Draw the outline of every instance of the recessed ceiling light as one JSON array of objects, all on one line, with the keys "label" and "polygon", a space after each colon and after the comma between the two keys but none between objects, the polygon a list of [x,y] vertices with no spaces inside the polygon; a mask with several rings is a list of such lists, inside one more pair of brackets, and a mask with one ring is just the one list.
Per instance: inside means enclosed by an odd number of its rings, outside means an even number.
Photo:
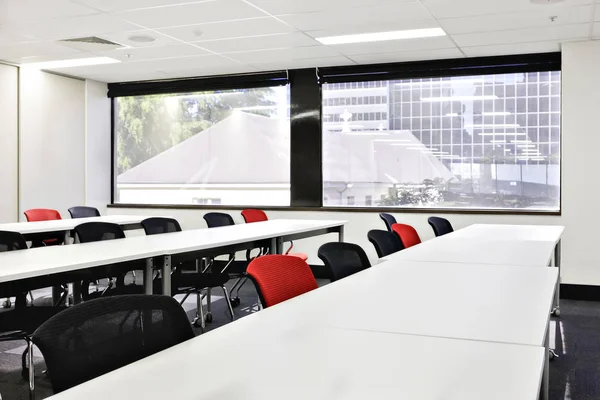
[{"label": "recessed ceiling light", "polygon": [[128,40],[133,42],[142,43],[150,43],[155,41],[156,39],[153,37],[146,35],[135,35],[128,37]]},{"label": "recessed ceiling light", "polygon": [[78,67],[85,66],[101,65],[106,64],[120,63],[120,60],[108,57],[94,57],[90,58],[86,58],[50,61],[34,63],[28,63],[20,65],[23,68],[48,69],[57,69]]},{"label": "recessed ceiling light", "polygon": [[325,45],[334,45],[356,43],[362,43],[383,41],[398,40],[444,36],[447,35],[442,28],[430,28],[428,29],[420,29],[384,32],[370,33],[335,36],[315,38],[315,39]]}]

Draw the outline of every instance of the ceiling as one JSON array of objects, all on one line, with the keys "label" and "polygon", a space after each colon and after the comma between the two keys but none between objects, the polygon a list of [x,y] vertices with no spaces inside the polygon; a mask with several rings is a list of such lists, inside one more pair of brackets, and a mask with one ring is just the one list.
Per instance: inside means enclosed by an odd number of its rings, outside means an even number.
[{"label": "ceiling", "polygon": [[[346,65],[556,51],[562,42],[600,38],[600,0],[597,5],[593,0],[564,0],[556,4],[535,5],[528,0],[165,0],[0,0],[0,60],[17,64],[45,61],[106,56],[120,59],[123,63],[61,69],[63,74],[109,82],[171,78],[335,65]],[[316,37],[435,27],[442,27],[448,36],[408,40],[326,46],[316,41]],[[92,51],[58,42],[60,39],[95,36],[124,45],[121,49]],[[150,36],[156,39],[150,43],[135,43],[128,38],[136,35]]]}]

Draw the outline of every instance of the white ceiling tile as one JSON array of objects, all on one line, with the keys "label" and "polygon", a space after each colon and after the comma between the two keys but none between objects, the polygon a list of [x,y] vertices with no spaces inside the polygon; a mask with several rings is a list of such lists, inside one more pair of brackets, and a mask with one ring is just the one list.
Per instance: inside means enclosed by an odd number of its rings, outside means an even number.
[{"label": "white ceiling tile", "polygon": [[335,66],[352,65],[356,63],[346,57],[340,56],[336,56],[332,57],[311,58],[292,60],[285,60],[266,62],[258,62],[250,64],[257,69],[261,71],[300,68],[305,68],[324,67]]},{"label": "white ceiling tile", "polygon": [[263,18],[246,19],[242,20],[183,26],[162,29],[158,29],[159,32],[185,41],[192,42],[202,40],[210,40],[236,38],[250,36],[255,36],[290,32],[295,30],[291,27],[273,17],[261,17]]},{"label": "white ceiling tile", "polygon": [[4,46],[8,45],[21,43],[26,42],[30,42],[34,40],[31,37],[15,34],[11,32],[7,32],[3,30],[0,29],[0,46]]},{"label": "white ceiling tile", "polygon": [[348,44],[329,46],[334,49],[345,55],[355,55],[368,54],[387,53],[407,51],[413,51],[435,49],[447,49],[456,47],[449,37],[435,37],[433,38],[427,38],[407,40],[398,40],[378,42],[368,43],[364,43]]},{"label": "white ceiling tile", "polygon": [[234,20],[238,19],[264,17],[266,14],[246,3],[240,0],[218,0],[213,1],[194,3],[164,7],[122,12],[115,14],[119,17],[148,28],[161,28],[185,25]]},{"label": "white ceiling tile", "polygon": [[340,56],[340,53],[329,47],[320,45],[320,46],[299,47],[292,49],[275,49],[255,51],[230,54],[227,56],[241,62],[249,64],[274,62],[291,61],[309,58],[323,58]]},{"label": "white ceiling tile", "polygon": [[57,40],[75,38],[98,35],[106,33],[132,30],[136,29],[136,26],[109,15],[100,13],[91,15],[61,19],[52,19],[30,23],[13,23],[5,25],[6,30],[17,34],[24,35],[40,40]]},{"label": "white ceiling tile", "polygon": [[[573,7],[554,9],[556,8],[543,8],[537,11],[505,13],[471,17],[439,19],[439,23],[448,34],[455,34],[514,29],[520,29],[582,23],[586,23],[590,21],[591,11],[591,6],[579,6]],[[550,17],[557,17],[552,23]]]},{"label": "white ceiling tile", "polygon": [[410,0],[248,0],[253,4],[269,13],[274,15],[291,14],[330,10],[340,10],[355,7],[369,7],[379,5],[394,3],[401,1],[412,1]]},{"label": "white ceiling tile", "polygon": [[502,0],[501,2],[489,0],[460,0],[456,1],[442,0],[422,0],[423,5],[432,13],[435,18],[445,18],[462,17],[491,14],[514,12],[524,11],[543,12],[543,13],[568,7],[591,4],[592,0],[568,0],[554,4],[535,4],[528,0]]},{"label": "white ceiling tile", "polygon": [[48,19],[77,16],[96,13],[96,11],[87,7],[74,3],[68,0],[2,0],[0,3],[0,23],[17,22],[17,23],[30,22]]},{"label": "white ceiling tile", "polygon": [[30,42],[14,45],[4,46],[0,46],[0,60],[3,60],[15,63],[20,63],[25,61],[29,58],[54,55],[73,54],[78,53],[79,51],[63,46],[54,42]]},{"label": "white ceiling tile", "polygon": [[[121,11],[166,6],[178,4],[197,2],[200,0],[73,0],[77,3],[94,8],[100,11],[109,12]],[[205,0],[210,1],[212,0]]]},{"label": "white ceiling tile", "polygon": [[575,24],[573,25],[555,25],[547,27],[487,32],[467,34],[452,35],[458,46],[462,47],[517,43],[524,42],[547,41],[560,41],[586,38],[589,34],[589,24]]},{"label": "white ceiling tile", "polygon": [[411,51],[390,53],[384,53],[361,55],[354,55],[348,57],[360,64],[366,64],[387,63],[412,61],[460,58],[465,57],[458,48],[452,48],[450,49],[428,50]]},{"label": "white ceiling tile", "polygon": [[464,47],[460,49],[469,57],[497,56],[498,55],[523,54],[539,53],[560,51],[560,44],[555,41],[544,41],[540,42],[523,43],[486,46]]},{"label": "white ceiling tile", "polygon": [[593,38],[600,38],[600,23],[597,22],[593,24],[593,33],[592,31]]},{"label": "white ceiling tile", "polygon": [[600,5],[598,2],[594,8],[594,21],[600,21]]},{"label": "white ceiling tile", "polygon": [[[126,46],[137,47],[145,47],[162,46],[174,44],[181,44],[180,41],[151,30],[138,30],[134,31],[119,32],[99,35],[102,38]],[[133,36],[148,36],[155,39],[153,42],[143,43],[131,41],[129,38]]]},{"label": "white ceiling tile", "polygon": [[316,41],[312,38],[300,32],[293,32],[295,33],[280,34],[231,39],[209,41],[195,42],[195,44],[210,51],[223,54],[268,49],[287,48],[307,46],[320,46],[320,43]]},{"label": "white ceiling tile", "polygon": [[395,2],[391,4],[370,7],[350,8],[344,8],[310,13],[286,15],[278,17],[293,26],[299,30],[316,30],[337,28],[344,27],[351,27],[357,25],[367,26],[368,25],[393,24],[396,30],[411,29],[404,26],[411,26],[406,21],[415,21],[429,20],[431,17],[423,7],[417,2]]},{"label": "white ceiling tile", "polygon": [[95,52],[95,56],[103,56],[115,58],[124,61],[136,61],[156,59],[167,58],[186,57],[210,54],[208,52],[188,44],[178,44],[180,45],[157,46],[138,48],[122,49],[109,51]]}]

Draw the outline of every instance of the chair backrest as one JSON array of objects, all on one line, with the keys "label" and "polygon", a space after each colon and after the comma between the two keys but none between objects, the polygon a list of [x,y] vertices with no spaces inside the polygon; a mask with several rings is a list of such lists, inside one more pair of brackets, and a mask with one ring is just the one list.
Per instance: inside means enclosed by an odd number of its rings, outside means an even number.
[{"label": "chair backrest", "polygon": [[247,274],[254,281],[262,303],[263,307],[269,307],[318,288],[317,283],[308,264],[298,257],[282,255],[266,255],[254,259],[247,267]]},{"label": "chair backrest", "polygon": [[396,224],[392,225],[392,229],[395,234],[397,234],[405,249],[421,243],[421,240],[417,232],[413,227],[409,225],[396,223]]},{"label": "chair backrest", "polygon": [[181,227],[177,220],[169,218],[154,217],[152,218],[148,218],[142,221],[141,223],[146,234],[147,235],[151,235],[169,233],[178,232],[182,231]]},{"label": "chair backrest", "polygon": [[75,232],[80,243],[84,243],[125,238],[125,234],[122,228],[117,224],[101,222],[89,222],[87,223],[81,224],[75,227]]},{"label": "chair backrest", "polygon": [[24,212],[24,214],[28,222],[44,221],[51,220],[58,220],[62,219],[60,214],[57,210],[51,209],[31,209]]},{"label": "chair backrest", "polygon": [[99,210],[93,207],[83,206],[77,206],[75,207],[69,208],[68,211],[73,219],[78,218],[98,217],[101,215],[100,214]]},{"label": "chair backrest", "polygon": [[255,209],[246,209],[241,212],[241,213],[246,223],[250,223],[266,221],[268,220],[268,218],[265,212],[261,210]]},{"label": "chair backrest", "polygon": [[12,251],[17,250],[23,250],[28,248],[25,239],[21,233],[8,231],[0,231],[0,252]]},{"label": "chair backrest", "polygon": [[379,215],[380,217],[384,222],[388,231],[391,232],[392,232],[392,230],[391,226],[397,222],[394,216],[390,214],[386,213],[380,213]]},{"label": "chair backrest", "polygon": [[403,249],[402,243],[399,239],[396,234],[387,231],[381,230],[370,230],[367,235],[369,241],[373,244],[375,248],[379,258],[384,257],[399,251]]},{"label": "chair backrest", "polygon": [[358,245],[352,243],[342,242],[330,242],[321,246],[318,251],[318,256],[324,263],[329,273],[329,277],[332,282],[346,277],[371,267],[368,257],[362,248]]},{"label": "chair backrest", "polygon": [[442,236],[449,233],[453,232],[453,228],[451,224],[447,219],[439,217],[431,217],[427,219],[429,224],[432,228],[436,237]]},{"label": "chair backrest", "polygon": [[177,301],[168,296],[136,295],[122,295],[95,299],[69,308],[46,321],[32,334],[32,341],[40,350],[44,357],[51,383],[55,394],[153,354],[193,338],[194,334],[184,310]]},{"label": "chair backrest", "polygon": [[207,224],[208,228],[212,228],[226,226],[234,225],[235,223],[232,217],[226,213],[212,212],[204,215],[203,217]]}]

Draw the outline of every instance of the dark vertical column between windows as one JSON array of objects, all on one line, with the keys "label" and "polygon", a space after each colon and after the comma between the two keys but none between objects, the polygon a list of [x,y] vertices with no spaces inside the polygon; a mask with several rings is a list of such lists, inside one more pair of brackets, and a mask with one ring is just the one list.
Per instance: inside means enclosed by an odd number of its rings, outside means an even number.
[{"label": "dark vertical column between windows", "polygon": [[115,204],[116,178],[116,170],[117,172],[116,163],[116,154],[117,150],[116,137],[116,120],[115,103],[115,99],[111,97],[111,117],[111,156],[111,192],[110,194],[111,204]]},{"label": "dark vertical column between windows", "polygon": [[291,207],[321,207],[323,200],[322,145],[321,112],[321,88],[318,81],[316,68],[289,71],[290,90],[291,148],[290,180],[291,186]]}]

